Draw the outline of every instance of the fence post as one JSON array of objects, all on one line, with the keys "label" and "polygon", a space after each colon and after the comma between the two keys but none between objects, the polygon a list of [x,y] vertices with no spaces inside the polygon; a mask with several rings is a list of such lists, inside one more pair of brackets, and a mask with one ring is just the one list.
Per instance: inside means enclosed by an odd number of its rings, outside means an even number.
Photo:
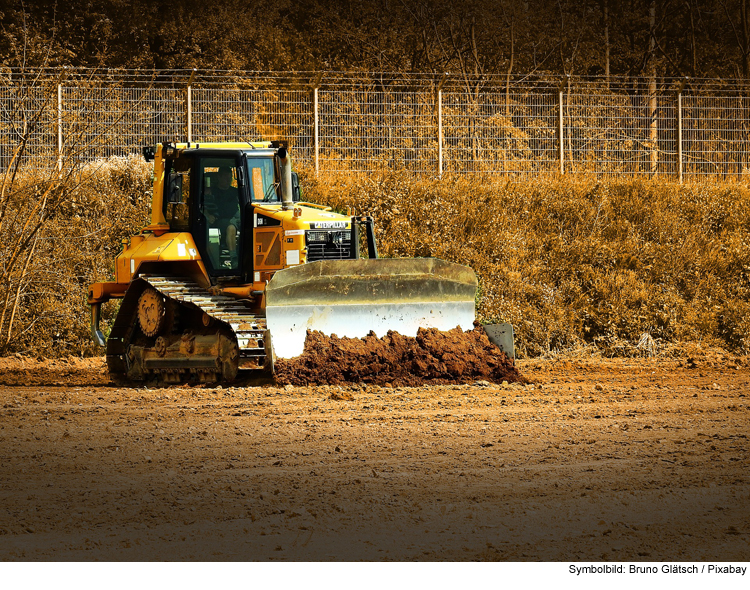
[{"label": "fence post", "polygon": [[558,105],[559,109],[558,118],[559,152],[560,173],[561,175],[565,173],[564,162],[564,126],[563,103],[563,91],[559,90],[559,101]]},{"label": "fence post", "polygon": [[677,97],[677,145],[678,167],[678,173],[679,183],[683,184],[683,147],[682,140],[683,136],[682,129],[682,91],[679,91]]},{"label": "fence post", "polygon": [[442,114],[442,89],[438,89],[438,93],[437,97],[438,107],[438,177],[442,179],[443,167],[443,137]]},{"label": "fence post", "polygon": [[57,88],[57,168],[60,173],[62,171],[63,159],[63,143],[62,120],[62,85],[58,83]]},{"label": "fence post", "polygon": [[186,116],[187,124],[187,142],[190,143],[192,142],[192,87],[188,85],[187,90],[187,95],[186,108],[187,112]]},{"label": "fence post", "polygon": [[186,139],[188,143],[192,143],[192,85],[194,81],[197,70],[197,68],[193,68],[192,72],[187,84],[186,95]]},{"label": "fence post", "polygon": [[315,174],[317,179],[319,172],[319,115],[318,92],[318,88],[316,85],[313,90],[313,99],[314,121],[313,137],[314,145],[314,152]]}]

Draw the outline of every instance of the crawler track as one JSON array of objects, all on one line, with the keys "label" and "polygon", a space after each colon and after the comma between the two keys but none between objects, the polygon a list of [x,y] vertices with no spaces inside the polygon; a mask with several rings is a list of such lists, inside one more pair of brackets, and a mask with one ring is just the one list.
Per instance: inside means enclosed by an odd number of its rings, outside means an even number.
[{"label": "crawler track", "polygon": [[[143,275],[129,287],[107,343],[107,361],[113,379],[138,381],[154,378],[167,382],[232,380],[240,367],[271,372],[272,366],[266,321],[241,300],[221,295],[213,295],[193,280],[183,277],[164,275]],[[139,328],[137,316],[138,297],[150,285],[169,301],[177,306],[179,321],[177,326],[172,326],[171,332],[152,339],[145,336]]]}]

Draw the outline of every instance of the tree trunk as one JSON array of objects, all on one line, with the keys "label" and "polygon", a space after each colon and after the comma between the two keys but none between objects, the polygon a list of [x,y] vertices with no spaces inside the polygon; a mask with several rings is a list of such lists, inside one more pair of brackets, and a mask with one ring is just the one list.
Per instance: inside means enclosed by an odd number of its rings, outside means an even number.
[{"label": "tree trunk", "polygon": [[656,59],[655,55],[656,43],[655,32],[656,24],[656,0],[651,0],[649,10],[649,61],[648,98],[650,162],[649,171],[651,175],[656,175],[658,167],[658,133],[656,84]]},{"label": "tree trunk", "polygon": [[692,0],[687,0],[686,4],[690,14],[691,40],[691,73],[692,77],[697,77],[697,47],[695,27],[694,8]]},{"label": "tree trunk", "polygon": [[514,15],[511,13],[510,22],[510,51],[509,62],[506,77],[506,90],[505,111],[506,117],[510,117],[510,98],[509,94],[510,84],[515,55],[515,42],[514,19]]},{"label": "tree trunk", "polygon": [[18,280],[18,282],[14,298],[14,301],[8,323],[6,340],[3,348],[7,348],[12,338],[14,323],[23,287],[28,273],[29,265],[32,259],[38,239],[38,234],[37,234],[26,257],[25,263]]},{"label": "tree trunk", "polygon": [[610,89],[610,55],[611,51],[610,42],[609,19],[609,13],[608,0],[603,0],[604,35],[605,51],[604,60],[605,58],[604,71],[606,88]]},{"label": "tree trunk", "polygon": [[743,0],[740,7],[741,11],[741,26],[743,46],[742,50],[743,54],[743,59],[742,63],[743,71],[743,77],[747,80],[750,76],[750,23],[748,20],[748,11],[747,0]]}]

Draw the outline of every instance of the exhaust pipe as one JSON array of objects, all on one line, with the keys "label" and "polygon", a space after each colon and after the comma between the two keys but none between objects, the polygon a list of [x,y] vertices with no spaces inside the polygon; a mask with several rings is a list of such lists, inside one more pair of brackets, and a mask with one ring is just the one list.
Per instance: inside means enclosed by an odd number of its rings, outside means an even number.
[{"label": "exhaust pipe", "polygon": [[292,165],[291,158],[286,147],[282,146],[278,150],[277,154],[279,158],[280,165],[281,181],[282,210],[288,210],[293,209],[294,206],[292,192]]}]

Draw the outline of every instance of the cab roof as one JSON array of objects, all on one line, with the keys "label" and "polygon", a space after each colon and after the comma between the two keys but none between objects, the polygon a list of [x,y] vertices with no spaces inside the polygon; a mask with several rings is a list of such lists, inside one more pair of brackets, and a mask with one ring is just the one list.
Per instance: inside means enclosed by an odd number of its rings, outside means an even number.
[{"label": "cab roof", "polygon": [[194,142],[178,143],[174,144],[175,148],[179,150],[191,149],[232,150],[251,150],[264,149],[269,150],[276,149],[272,142],[268,141],[261,141],[257,142]]}]

